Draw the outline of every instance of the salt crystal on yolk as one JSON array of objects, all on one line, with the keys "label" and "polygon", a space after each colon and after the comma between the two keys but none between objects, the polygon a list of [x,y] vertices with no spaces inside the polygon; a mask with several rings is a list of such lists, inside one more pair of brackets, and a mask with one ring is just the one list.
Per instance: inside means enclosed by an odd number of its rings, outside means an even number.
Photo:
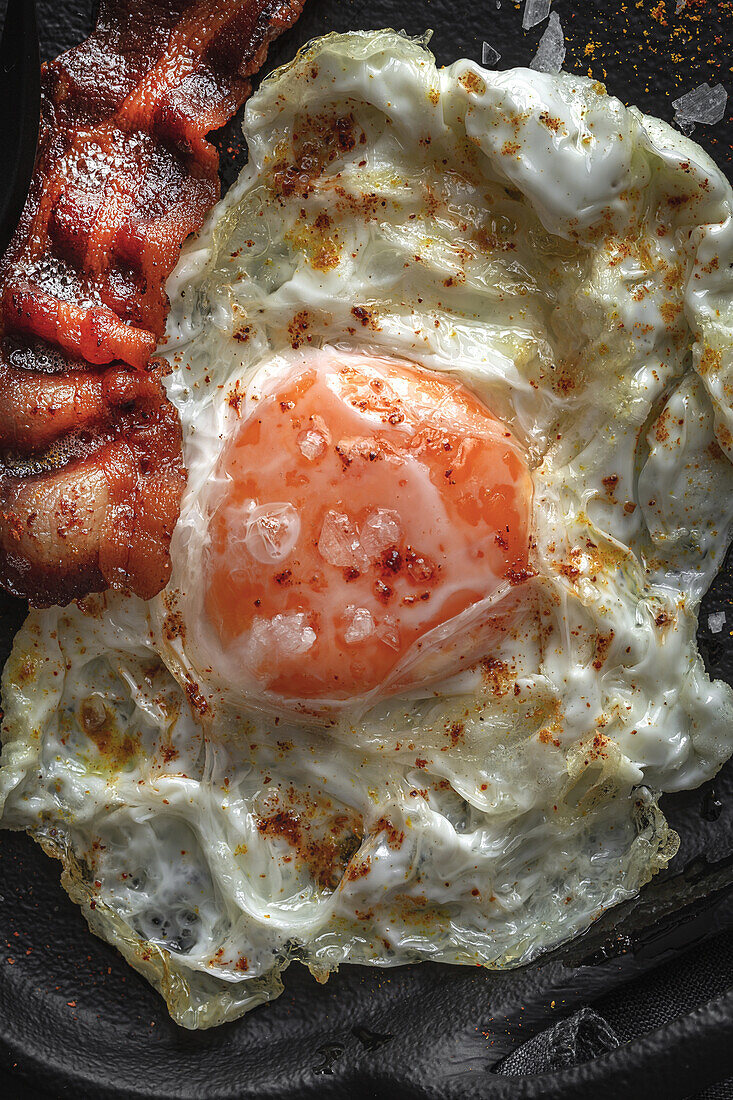
[{"label": "salt crystal on yolk", "polygon": [[[235,654],[264,689],[292,699],[345,699],[363,694],[383,683],[403,657],[430,632],[507,585],[527,577],[532,484],[526,462],[513,435],[474,395],[454,380],[401,361],[328,351],[316,353],[253,403],[222,453],[216,481],[225,486],[213,511],[203,577],[206,613],[227,655]],[[402,688],[422,679],[418,661],[413,676],[399,680]]]}]

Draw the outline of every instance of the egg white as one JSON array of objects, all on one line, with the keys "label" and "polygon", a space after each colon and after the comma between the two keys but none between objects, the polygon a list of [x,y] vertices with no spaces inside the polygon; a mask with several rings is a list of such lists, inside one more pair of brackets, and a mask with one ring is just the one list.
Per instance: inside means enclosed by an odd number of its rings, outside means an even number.
[{"label": "egg white", "polygon": [[[609,907],[632,895],[675,854],[677,842],[656,803],[658,794],[703,783],[733,751],[733,691],[705,673],[695,642],[698,605],[728,546],[733,496],[733,194],[720,172],[698,147],[663,124],[625,107],[588,79],[519,69],[491,73],[464,59],[440,71],[423,45],[389,31],[326,36],[268,79],[246,107],[249,165],[184,254],[170,282],[169,393],[181,414],[189,482],[172,548],[174,575],[167,591],[150,604],[116,593],[28,616],[4,675],[5,724],[0,789],[5,827],[30,829],[66,866],[65,883],[92,925],[163,991],[173,1016],[187,1028],[216,1025],[278,994],[282,969],[295,958],[323,977],[344,961],[390,965],[424,959],[512,967],[577,934]],[[483,663],[438,684],[366,701],[328,718],[279,712],[250,697],[247,683],[222,689],[195,638],[201,625],[200,572],[214,470],[223,445],[251,403],[293,356],[325,346],[397,356],[458,377],[509,424],[530,458],[535,486],[533,580],[521,586]]]}]

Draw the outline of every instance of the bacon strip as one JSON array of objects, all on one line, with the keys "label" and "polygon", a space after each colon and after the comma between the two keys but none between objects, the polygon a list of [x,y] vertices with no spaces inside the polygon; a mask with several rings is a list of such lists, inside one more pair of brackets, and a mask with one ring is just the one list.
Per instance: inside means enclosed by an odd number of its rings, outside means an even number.
[{"label": "bacon strip", "polygon": [[66,601],[106,587],[125,587],[148,599],[162,588],[170,576],[168,549],[185,481],[179,421],[161,386],[161,366],[149,358],[164,332],[168,305],[164,285],[187,235],[198,230],[219,194],[217,150],[205,137],[234,114],[250,92],[249,77],[262,66],[270,42],[297,19],[305,0],[102,0],[97,27],[88,39],[42,69],[42,118],[34,178],[18,228],[0,266],[0,584],[39,605]]},{"label": "bacon strip", "polygon": [[77,364],[67,360],[67,369],[56,374],[19,367],[0,361],[0,447],[3,452],[25,457],[45,451],[69,434],[113,426],[120,410],[129,412],[143,399],[154,398],[156,404],[164,401],[158,373],[151,371],[130,372],[126,367],[111,367],[103,372],[87,369],[87,364],[81,361]]},{"label": "bacon strip", "polygon": [[[60,434],[36,461],[26,459],[18,474],[5,472],[0,503],[0,546],[6,587],[15,592],[32,593],[35,604],[64,603],[84,593],[108,587],[128,587],[144,598],[151,598],[166,582],[170,569],[168,546],[178,514],[181,486],[180,430],[176,412],[163,391],[158,367],[138,376],[127,370],[114,369],[98,376],[99,385],[85,385],[84,376],[60,375],[57,382],[77,383],[77,395],[83,408],[77,424],[94,425],[94,433]],[[23,427],[15,426],[16,436],[22,438]]]}]

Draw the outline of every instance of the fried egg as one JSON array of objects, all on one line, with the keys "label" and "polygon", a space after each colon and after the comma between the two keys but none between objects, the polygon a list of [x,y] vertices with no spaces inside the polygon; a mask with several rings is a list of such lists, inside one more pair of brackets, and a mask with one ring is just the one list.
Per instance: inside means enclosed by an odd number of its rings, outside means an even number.
[{"label": "fried egg", "polygon": [[697,786],[733,752],[733,691],[706,674],[696,643],[698,606],[728,547],[733,509],[733,193],[718,169],[694,143],[581,77],[519,69],[492,73],[465,59],[439,71],[424,43],[385,31],[326,36],[267,79],[245,109],[249,165],[184,253],[169,283],[168,391],[181,416],[188,484],[172,544],[172,582],[150,603],[117,592],[29,615],[5,669],[1,797],[5,827],[29,829],[65,866],[64,883],[91,924],[162,992],[176,1021],[191,1029],[228,1021],[281,992],[281,972],[295,959],[321,980],[345,962],[387,966],[424,960],[512,968],[572,938],[666,867],[679,843],[656,803],[661,793]]}]

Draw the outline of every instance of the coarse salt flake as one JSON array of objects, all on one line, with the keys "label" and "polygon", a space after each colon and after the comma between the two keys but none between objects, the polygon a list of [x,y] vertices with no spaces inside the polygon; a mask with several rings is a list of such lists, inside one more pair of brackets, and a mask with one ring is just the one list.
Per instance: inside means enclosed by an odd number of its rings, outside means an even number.
[{"label": "coarse salt flake", "polygon": [[399,626],[396,619],[390,615],[386,615],[380,624],[377,633],[381,641],[391,648],[397,651],[400,647],[400,635]]},{"label": "coarse salt flake", "polygon": [[525,0],[525,4],[522,23],[523,29],[527,30],[544,21],[550,12],[551,0]]},{"label": "coarse salt flake", "polygon": [[483,66],[493,66],[501,57],[501,53],[485,40],[482,45],[482,51],[481,62]]},{"label": "coarse salt flake", "polygon": [[566,52],[564,34],[559,16],[553,12],[549,18],[548,26],[542,36],[536,53],[529,66],[532,70],[549,73],[559,73],[564,61]]},{"label": "coarse salt flake", "polygon": [[327,442],[322,433],[314,429],[307,429],[300,432],[296,441],[299,449],[305,458],[310,461],[314,461],[324,453],[326,449]]},{"label": "coarse salt flake", "polygon": [[714,125],[723,119],[727,104],[728,94],[723,84],[718,84],[712,87],[706,82],[673,101],[672,105],[675,111],[674,122],[682,131],[689,134],[694,130],[695,124],[700,123],[707,125]]},{"label": "coarse salt flake", "polygon": [[716,634],[721,632],[726,622],[726,613],[722,611],[712,613],[708,617],[708,625],[710,632]]},{"label": "coarse salt flake", "polygon": [[375,631],[375,622],[370,612],[367,608],[352,606],[346,608],[346,620],[348,624],[344,634],[344,640],[349,645],[357,645],[371,637]]},{"label": "coarse salt flake", "polygon": [[247,645],[247,657],[253,668],[261,670],[266,667],[274,650],[288,657],[299,656],[305,653],[314,645],[317,635],[303,612],[277,614],[270,619],[256,619],[253,623]]},{"label": "coarse salt flake", "polygon": [[300,518],[294,506],[287,502],[254,506],[247,519],[244,541],[251,556],[263,564],[279,563],[288,557],[296,545],[300,531]]},{"label": "coarse salt flake", "polygon": [[345,513],[329,510],[324,518],[318,543],[318,550],[322,558],[330,565],[342,568],[365,569],[368,564],[368,558],[361,544],[357,527]]},{"label": "coarse salt flake", "polygon": [[363,549],[370,561],[374,561],[385,551],[399,543],[402,533],[402,529],[398,512],[386,509],[378,508],[370,512],[362,524],[360,532],[360,541]]}]

